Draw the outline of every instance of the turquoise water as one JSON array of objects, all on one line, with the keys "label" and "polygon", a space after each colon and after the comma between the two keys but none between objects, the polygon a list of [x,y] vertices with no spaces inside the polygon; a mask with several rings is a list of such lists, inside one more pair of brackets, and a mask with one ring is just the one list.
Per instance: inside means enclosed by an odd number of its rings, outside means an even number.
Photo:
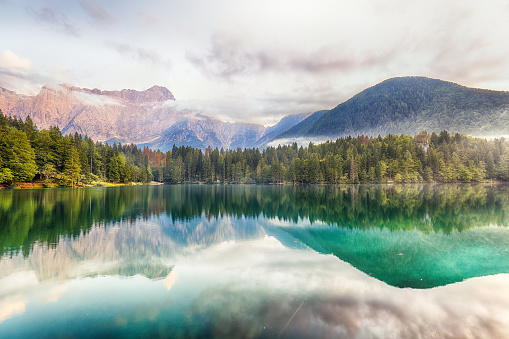
[{"label": "turquoise water", "polygon": [[42,337],[296,337],[373,338],[444,337],[505,337],[509,335],[509,190],[508,186],[437,185],[314,187],[182,185],[109,188],[0,191],[0,338]]}]

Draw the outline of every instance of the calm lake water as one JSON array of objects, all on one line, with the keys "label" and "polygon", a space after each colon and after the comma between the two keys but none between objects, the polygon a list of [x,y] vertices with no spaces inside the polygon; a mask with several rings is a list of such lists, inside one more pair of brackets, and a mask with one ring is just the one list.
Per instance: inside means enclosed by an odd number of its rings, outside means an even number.
[{"label": "calm lake water", "polygon": [[0,190],[0,338],[158,337],[219,338],[280,337],[295,338],[509,338],[509,186],[451,185],[360,186],[326,187],[181,185],[84,189]]}]

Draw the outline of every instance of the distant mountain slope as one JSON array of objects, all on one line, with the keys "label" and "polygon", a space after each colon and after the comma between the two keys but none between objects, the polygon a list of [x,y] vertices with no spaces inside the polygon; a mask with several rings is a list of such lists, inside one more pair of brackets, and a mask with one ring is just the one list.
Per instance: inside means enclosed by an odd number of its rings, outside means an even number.
[{"label": "distant mountain slope", "polygon": [[297,136],[306,135],[311,127],[316,121],[320,119],[322,115],[328,112],[328,110],[322,110],[316,112],[309,116],[301,122],[290,128],[286,131],[280,134],[276,139]]},{"label": "distant mountain slope", "polygon": [[198,115],[189,120],[182,121],[173,125],[164,131],[161,136],[154,141],[147,144],[150,148],[159,149],[164,152],[170,150],[174,144],[177,146],[190,146],[201,149],[206,149],[209,145],[213,148],[216,147],[228,149],[244,148],[248,148],[252,147],[262,135],[265,129],[262,125],[238,123],[226,123],[203,116]]},{"label": "distant mountain slope", "polygon": [[110,139],[126,140],[126,142],[137,142],[155,138],[161,133],[165,126],[169,126],[181,119],[176,109],[167,104],[168,101],[175,101],[174,97],[170,91],[163,87],[155,86],[145,91],[126,90],[118,91],[103,91],[96,89],[91,90],[63,85],[56,87],[42,87],[41,91],[35,96],[24,96],[0,88],[0,108],[4,114],[24,119],[29,116],[39,128],[47,128],[58,125],[64,134],[76,132],[90,136],[93,140],[104,141]]},{"label": "distant mountain slope", "polygon": [[306,113],[302,114],[298,114],[286,116],[281,119],[278,123],[266,129],[262,137],[257,140],[255,147],[261,147],[282,133],[290,129],[301,122],[312,114],[310,113]]},{"label": "distant mountain slope", "polygon": [[434,131],[449,130],[478,136],[501,135],[509,135],[509,92],[496,91],[468,88],[449,82],[422,77],[405,77],[390,79],[365,90],[331,110],[320,114],[316,113],[306,120],[318,117],[314,123],[310,125],[305,120],[277,138],[328,136],[332,137],[363,134],[372,135],[400,134],[404,133],[413,134],[425,130],[429,132]]},{"label": "distant mountain slope", "polygon": [[58,126],[64,134],[84,133],[94,140],[112,143],[132,143],[165,151],[171,149],[174,144],[178,146],[183,145],[204,149],[208,146],[229,149],[264,146],[264,142],[300,122],[307,115],[298,115],[286,117],[273,127],[266,128],[261,125],[242,123],[229,123],[220,121],[188,109],[180,108],[174,102],[176,97],[165,87],[156,86],[144,91],[127,90],[115,91],[106,91],[61,85],[56,87],[44,86],[36,96],[21,95],[0,87],[0,109],[4,114],[24,119],[29,116],[39,128],[47,129],[51,126]]}]

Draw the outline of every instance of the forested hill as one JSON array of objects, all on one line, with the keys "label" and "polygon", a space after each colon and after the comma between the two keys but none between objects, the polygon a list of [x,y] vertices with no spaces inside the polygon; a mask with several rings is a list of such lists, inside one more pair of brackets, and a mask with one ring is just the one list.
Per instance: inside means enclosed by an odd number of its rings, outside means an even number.
[{"label": "forested hill", "polygon": [[421,133],[413,137],[409,135],[368,137],[364,136],[340,138],[333,142],[298,147],[297,143],[276,147],[267,147],[261,151],[257,148],[228,150],[208,147],[205,151],[187,146],[173,146],[172,150],[165,152],[151,150],[147,147],[140,149],[134,145],[112,145],[92,141],[89,137],[80,135],[63,135],[57,126],[46,130],[38,130],[29,117],[24,121],[2,115],[0,110],[0,183],[9,186],[16,182],[37,180],[48,186],[73,186],[77,183],[94,185],[105,181],[125,183],[155,181],[170,183],[204,182],[211,183],[306,183],[327,184],[384,182],[388,180],[399,182],[467,182],[494,179],[509,181],[509,142],[502,138],[490,140],[475,138],[460,134],[450,134],[446,131],[431,134]]},{"label": "forested hill", "polygon": [[390,79],[365,90],[333,109],[323,114],[310,126],[300,129],[300,124],[293,127],[294,134],[287,132],[279,138],[301,137],[305,136],[312,137],[322,136],[335,137],[350,135],[361,135],[414,134],[424,131],[428,132],[445,130],[479,136],[494,136],[509,135],[509,92],[496,91],[468,88],[449,82],[423,77],[404,77]]}]

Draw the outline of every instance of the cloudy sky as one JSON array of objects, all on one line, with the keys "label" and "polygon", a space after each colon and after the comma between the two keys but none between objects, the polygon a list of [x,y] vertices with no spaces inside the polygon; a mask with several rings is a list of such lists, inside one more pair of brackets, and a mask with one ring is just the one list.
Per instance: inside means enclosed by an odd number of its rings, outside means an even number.
[{"label": "cloudy sky", "polygon": [[42,85],[65,83],[81,87],[117,90],[126,88],[144,90],[156,84],[167,87],[175,96],[179,104],[193,107],[223,120],[273,124],[284,115],[316,111],[333,107],[365,88],[391,77],[419,75],[442,79],[473,87],[503,90],[509,90],[509,3],[505,0],[433,0],[421,1],[399,0],[259,0],[255,1],[227,0],[102,1],[96,0],[0,0],[0,86],[26,94],[36,94]]}]

